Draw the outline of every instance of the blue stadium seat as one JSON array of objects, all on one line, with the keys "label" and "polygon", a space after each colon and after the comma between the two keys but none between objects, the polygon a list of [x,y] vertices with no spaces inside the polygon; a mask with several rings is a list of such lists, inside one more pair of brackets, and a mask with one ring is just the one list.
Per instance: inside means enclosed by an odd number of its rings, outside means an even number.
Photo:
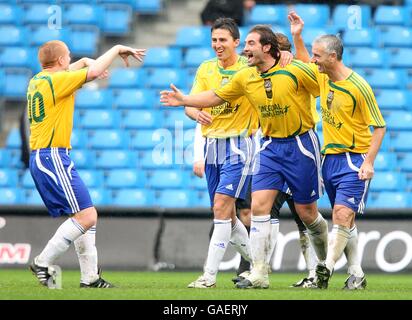
[{"label": "blue stadium seat", "polygon": [[385,171],[392,170],[396,168],[397,168],[397,157],[395,153],[390,152],[380,151],[377,155],[374,164],[374,169],[380,171]]},{"label": "blue stadium seat", "polygon": [[182,53],[180,48],[158,47],[152,47],[147,50],[146,55],[144,59],[143,66],[147,68],[151,68],[156,67],[156,68],[165,67],[179,68],[181,66],[182,58]]},{"label": "blue stadium seat", "polygon": [[9,46],[22,46],[27,45],[28,37],[29,33],[27,29],[25,27],[21,27],[13,25],[0,25],[0,47]]},{"label": "blue stadium seat", "polygon": [[103,171],[90,169],[89,170],[83,169],[77,170],[77,171],[80,177],[87,187],[102,187],[103,185],[104,179],[104,175]]},{"label": "blue stadium seat", "polygon": [[20,204],[22,201],[22,192],[20,189],[14,188],[0,188],[0,205],[11,205]]},{"label": "blue stadium seat", "polygon": [[406,10],[403,7],[399,6],[393,6],[381,5],[377,7],[374,17],[374,21],[375,25],[406,25],[407,23],[408,18],[406,14]]},{"label": "blue stadium seat", "polygon": [[11,155],[9,150],[0,148],[0,168],[5,167],[9,167],[10,163]]},{"label": "blue stadium seat", "polygon": [[142,189],[138,189],[122,189],[118,190],[114,193],[113,202],[112,204],[116,206],[131,207],[139,206],[143,207],[147,207],[154,206],[156,202],[155,199],[155,192],[152,190]]},{"label": "blue stadium seat", "polygon": [[32,48],[22,47],[8,47],[1,49],[0,47],[0,67],[21,67],[33,69],[40,67],[37,61],[37,53]]},{"label": "blue stadium seat", "polygon": [[[406,152],[408,153],[403,153],[399,154],[399,162],[398,160],[399,167],[401,171],[410,172],[412,172],[412,152]],[[376,164],[376,161],[375,162]]]},{"label": "blue stadium seat", "polygon": [[389,89],[382,90],[375,90],[375,94],[379,108],[382,109],[388,109],[392,110],[397,109],[399,110],[406,109],[411,106],[411,101],[412,97],[410,93],[405,90]]},{"label": "blue stadium seat", "polygon": [[87,131],[79,129],[75,129],[72,131],[71,140],[71,145],[73,149],[80,149],[85,148],[88,142],[88,135]]},{"label": "blue stadium seat", "polygon": [[12,128],[9,133],[7,137],[5,147],[9,149],[20,149],[21,147],[21,137],[20,132],[18,128]]},{"label": "blue stadium seat", "polygon": [[148,179],[148,185],[152,188],[158,189],[175,188],[182,188],[189,185],[189,180],[187,172],[183,172],[179,170],[173,169],[168,169],[164,170],[160,169],[158,170],[153,170],[150,175]]},{"label": "blue stadium seat", "polygon": [[404,70],[389,69],[373,68],[374,69],[365,69],[361,74],[373,89],[396,89],[401,88],[405,85],[406,79],[406,75]]},{"label": "blue stadium seat", "polygon": [[144,169],[169,169],[176,168],[174,161],[174,155],[173,150],[167,151],[169,150],[148,150],[142,153],[137,162],[138,166]]},{"label": "blue stadium seat", "polygon": [[147,130],[146,130],[142,129],[144,130],[139,130],[131,136],[130,141],[130,147],[133,149],[143,150],[148,149],[152,150],[155,146],[160,144],[164,142],[165,136],[161,133],[163,133],[163,129],[157,130],[159,129]]},{"label": "blue stadium seat", "polygon": [[161,0],[136,0],[134,3],[134,10],[139,14],[153,15],[157,15],[161,13],[163,6],[163,1]]},{"label": "blue stadium seat", "polygon": [[130,33],[132,29],[133,15],[133,9],[130,5],[126,4],[116,4],[112,3],[104,6],[104,14],[102,24],[102,30],[105,35],[116,36],[124,36]]},{"label": "blue stadium seat", "polygon": [[9,149],[11,156],[9,167],[12,168],[21,169],[25,169],[25,167],[21,159],[21,151],[20,147],[19,149]]},{"label": "blue stadium seat", "polygon": [[402,111],[392,111],[385,119],[388,130],[405,130],[409,131],[412,127],[412,112]]},{"label": "blue stadium seat", "polygon": [[28,37],[28,42],[31,46],[35,46],[37,47],[48,41],[55,40],[60,40],[66,42],[71,50],[70,43],[68,43],[68,32],[67,28],[57,29],[53,29],[49,28],[46,23],[46,25],[36,25],[29,28],[30,37]]},{"label": "blue stadium seat", "polygon": [[105,150],[97,153],[96,164],[96,168],[107,169],[111,169],[130,168],[135,167],[135,163],[137,162],[137,156],[133,153],[129,151],[121,150]]},{"label": "blue stadium seat", "polygon": [[184,59],[184,63],[183,63],[185,67],[193,67],[197,68],[203,61],[208,60],[214,58],[215,55],[213,50],[209,47],[199,47],[197,48],[188,48],[185,55]]},{"label": "blue stadium seat", "polygon": [[165,189],[159,192],[159,196],[156,200],[156,204],[161,207],[170,208],[180,208],[191,207],[192,203],[192,199],[194,198],[193,192],[188,191],[184,190],[169,189]]},{"label": "blue stadium seat", "polygon": [[386,26],[380,28],[379,37],[379,45],[383,47],[396,47],[394,48],[403,47],[412,47],[412,29],[401,26]]},{"label": "blue stadium seat", "polygon": [[25,6],[24,7],[23,23],[26,24],[40,24],[47,25],[50,17],[52,13],[52,8],[50,8],[51,4],[44,3],[36,4],[32,3],[34,4],[29,4]]},{"label": "blue stadium seat", "polygon": [[198,47],[202,47],[209,46],[211,42],[210,28],[203,26],[189,26],[180,28],[177,32],[176,39],[173,45],[174,46],[186,48]]},{"label": "blue stadium seat", "polygon": [[84,56],[88,56],[93,57],[97,56],[97,52],[99,44],[100,38],[100,29],[93,25],[71,25],[67,37],[68,46],[73,56],[81,57]]},{"label": "blue stadium seat", "polygon": [[376,171],[371,182],[370,189],[372,191],[396,191],[404,189],[406,185],[406,177],[404,173],[402,173],[391,171]]},{"label": "blue stadium seat", "polygon": [[319,198],[317,204],[319,208],[327,209],[331,209],[331,204],[327,194],[326,195],[326,191],[323,196]]},{"label": "blue stadium seat", "polygon": [[95,130],[90,133],[89,142],[89,147],[93,149],[121,149],[127,147],[128,143],[127,135],[122,131],[118,129],[114,129],[110,130],[109,129],[105,130]]},{"label": "blue stadium seat", "polygon": [[99,28],[103,27],[102,26],[102,17],[104,12],[102,7],[90,4],[80,3],[71,4],[67,5],[64,11],[63,18],[64,23],[70,25],[93,25]]},{"label": "blue stadium seat", "polygon": [[357,6],[342,4],[337,4],[333,12],[332,19],[332,24],[339,28],[353,30],[358,30],[362,28],[369,27],[371,24],[371,19],[372,15],[371,11],[371,7],[367,5],[355,5]]},{"label": "blue stadium seat", "polygon": [[159,104],[159,98],[158,94],[154,90],[148,89],[120,89],[114,91],[114,96],[113,107],[121,109],[140,109],[138,108],[147,109],[151,109]]},{"label": "blue stadium seat", "polygon": [[193,200],[195,201],[191,201],[192,203],[192,207],[210,208],[211,206],[210,199],[209,195],[207,191],[202,192],[202,191],[198,192],[197,191],[198,197]]},{"label": "blue stadium seat", "polygon": [[160,117],[161,113],[159,113],[155,110],[128,110],[123,113],[121,123],[121,127],[128,129],[145,129],[160,128]]},{"label": "blue stadium seat", "polygon": [[310,27],[318,27],[320,28],[325,26],[328,24],[330,16],[330,7],[326,4],[297,4],[292,6],[299,16],[304,20],[305,24],[305,28]]},{"label": "blue stadium seat", "polygon": [[399,191],[391,192],[383,191],[385,192],[373,193],[369,196],[367,207],[370,208],[407,208],[411,206],[411,202],[409,199],[409,193]]},{"label": "blue stadium seat", "polygon": [[0,168],[0,187],[14,187],[17,185],[18,177],[18,171],[14,169],[2,168]]},{"label": "blue stadium seat", "polygon": [[23,188],[31,189],[35,189],[35,185],[34,181],[30,172],[30,170],[25,170],[23,175],[21,179],[21,184]]},{"label": "blue stadium seat", "polygon": [[4,72],[5,74],[5,86],[3,89],[3,95],[6,99],[13,100],[26,100],[27,87],[30,80],[33,75],[31,69],[21,68],[6,68]]},{"label": "blue stadium seat", "polygon": [[376,32],[374,29],[370,28],[363,28],[358,30],[359,29],[352,30],[348,29],[344,31],[343,40],[344,46],[353,47],[372,47],[376,46],[376,38],[377,40]]},{"label": "blue stadium seat", "polygon": [[40,206],[44,205],[44,203],[38,191],[35,188],[30,190],[25,190],[24,195],[23,203],[27,205],[34,206]]},{"label": "blue stadium seat", "polygon": [[113,100],[112,91],[107,89],[80,89],[76,94],[76,98],[75,102],[76,104],[76,108],[87,109],[97,109],[112,108],[112,101]]},{"label": "blue stadium seat", "polygon": [[151,88],[156,89],[166,89],[170,88],[171,82],[179,88],[186,87],[186,82],[187,74],[184,69],[172,68],[157,68],[152,71],[149,75],[147,79],[146,85]]},{"label": "blue stadium seat", "polygon": [[385,51],[379,49],[375,49],[362,47],[356,48],[351,48],[347,50],[346,57],[346,63],[352,67],[357,68],[355,67],[380,68],[387,64],[387,59]]},{"label": "blue stadium seat", "polygon": [[95,164],[95,154],[93,151],[86,149],[75,149],[70,152],[70,156],[73,161],[75,165],[76,169],[89,169],[94,168]]},{"label": "blue stadium seat", "polygon": [[323,27],[313,27],[307,28],[305,27],[302,33],[302,36],[304,40],[305,45],[309,47],[311,46],[313,41],[319,36],[324,35],[328,33],[327,29]]},{"label": "blue stadium seat", "polygon": [[201,190],[207,190],[207,182],[205,177],[201,178],[198,177],[193,174],[192,176],[191,174],[191,181],[190,186],[193,188]]},{"label": "blue stadium seat", "polygon": [[23,14],[21,7],[14,5],[10,3],[1,3],[0,6],[0,23],[1,25],[5,24],[16,25],[20,24],[22,20]]},{"label": "blue stadium seat", "polygon": [[412,59],[409,58],[412,56],[412,48],[399,48],[395,49],[390,49],[388,50],[389,58],[389,63],[390,67],[399,68],[412,68]]},{"label": "blue stadium seat", "polygon": [[88,109],[83,111],[83,114],[80,120],[80,127],[87,129],[100,129],[107,128],[105,129],[116,128],[119,126],[120,115],[117,110],[103,109]]},{"label": "blue stadium seat", "polygon": [[95,206],[111,205],[112,203],[112,195],[110,191],[102,188],[101,187],[98,187],[94,188],[90,188],[89,191],[90,196],[92,201]]},{"label": "blue stadium seat", "polygon": [[144,69],[136,68],[114,68],[111,70],[111,74],[109,78],[109,87],[114,88],[136,88],[143,87],[145,82],[146,76],[146,72]]},{"label": "blue stadium seat", "polygon": [[4,70],[0,68],[0,98],[3,94],[3,90],[5,86],[5,72]]},{"label": "blue stadium seat", "polygon": [[105,185],[106,187],[115,189],[124,188],[144,188],[146,183],[146,178],[143,172],[139,170],[133,169],[117,169],[115,170],[110,170],[107,175]]},{"label": "blue stadium seat", "polygon": [[412,150],[412,132],[410,131],[404,131],[400,132],[397,132],[395,136],[391,138],[392,143],[391,144],[391,148],[398,152],[411,152]]},{"label": "blue stadium seat", "polygon": [[186,129],[191,128],[195,128],[196,126],[196,122],[191,119],[187,116],[186,115],[183,109],[179,109],[181,110],[168,110],[164,111],[163,121],[163,125],[165,128],[169,128],[173,129],[178,128],[182,128]]},{"label": "blue stadium seat", "polygon": [[287,9],[286,5],[276,5],[258,4],[253,7],[247,20],[247,25],[265,24],[269,24],[284,25],[288,24],[287,15]]}]

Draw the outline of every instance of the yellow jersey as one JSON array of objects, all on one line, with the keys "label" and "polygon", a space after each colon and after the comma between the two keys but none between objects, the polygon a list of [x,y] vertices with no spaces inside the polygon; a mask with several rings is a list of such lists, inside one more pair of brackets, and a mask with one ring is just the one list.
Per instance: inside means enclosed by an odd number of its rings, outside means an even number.
[{"label": "yellow jersey", "polygon": [[[248,136],[255,132],[259,126],[257,114],[246,97],[240,97],[237,99],[209,108],[203,108],[202,110],[208,113],[212,116],[212,124],[208,126],[202,126],[202,135],[206,137],[215,138],[224,138],[236,136]],[[192,89],[191,94],[199,93],[204,91],[217,89],[225,84],[241,69],[247,67],[247,60],[243,57],[239,56],[239,58],[235,64],[225,69],[220,66],[217,58],[211,59],[204,62],[198,68]]]},{"label": "yellow jersey", "polygon": [[319,86],[321,111],[324,142],[322,149],[322,154],[337,154],[346,152],[363,153],[367,153],[370,147],[372,134],[369,126],[380,127],[384,127],[386,125],[378,106],[373,92],[368,83],[359,75],[354,71],[344,80],[333,82],[329,79],[327,75],[319,72],[318,67],[313,63],[306,66],[305,72],[309,79],[315,77]]},{"label": "yellow jersey", "polygon": [[27,93],[27,102],[28,114],[30,125],[30,148],[33,150],[52,147],[71,148],[70,142],[73,125],[74,103],[74,93],[78,89],[86,82],[87,76],[87,68],[76,71],[62,71],[51,73],[46,71],[42,71],[34,76],[29,83]]},{"label": "yellow jersey", "polygon": [[232,79],[229,83],[219,89],[215,90],[216,94],[225,101],[232,101],[242,96],[246,96],[257,112],[263,136],[268,136],[276,138],[284,138],[291,137],[302,134],[315,127],[315,123],[314,115],[312,111],[314,107],[314,100],[310,92],[306,87],[306,82],[312,83],[306,80],[306,77],[300,77],[295,61],[282,69],[278,64],[264,73],[259,73],[255,67],[251,67],[240,70]]}]

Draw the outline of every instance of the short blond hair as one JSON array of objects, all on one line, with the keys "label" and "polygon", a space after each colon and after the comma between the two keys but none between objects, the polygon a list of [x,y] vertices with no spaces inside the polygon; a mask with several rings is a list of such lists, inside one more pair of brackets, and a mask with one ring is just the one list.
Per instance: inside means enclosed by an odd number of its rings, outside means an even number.
[{"label": "short blond hair", "polygon": [[45,43],[39,48],[38,55],[38,59],[43,69],[44,68],[49,68],[54,66],[60,57],[64,55],[67,48],[66,44],[62,41],[58,40],[53,40]]}]

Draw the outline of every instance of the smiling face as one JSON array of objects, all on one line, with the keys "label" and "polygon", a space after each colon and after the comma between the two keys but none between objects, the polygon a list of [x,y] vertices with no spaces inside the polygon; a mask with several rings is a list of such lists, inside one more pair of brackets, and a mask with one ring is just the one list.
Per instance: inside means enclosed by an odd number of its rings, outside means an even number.
[{"label": "smiling face", "polygon": [[225,61],[235,56],[236,56],[236,49],[239,44],[239,39],[235,40],[229,31],[225,29],[216,29],[212,31],[212,47],[216,54],[217,58],[221,61]]},{"label": "smiling face", "polygon": [[262,64],[263,62],[265,53],[264,52],[264,46],[261,45],[260,40],[260,36],[257,32],[252,32],[248,34],[246,38],[245,43],[244,53],[247,58],[248,64],[250,66],[257,66]]},{"label": "smiling face", "polygon": [[311,61],[315,63],[318,67],[320,73],[326,73],[326,69],[327,71],[332,62],[331,55],[331,54],[326,51],[326,46],[322,43],[318,42],[314,42],[312,48],[312,57]]}]

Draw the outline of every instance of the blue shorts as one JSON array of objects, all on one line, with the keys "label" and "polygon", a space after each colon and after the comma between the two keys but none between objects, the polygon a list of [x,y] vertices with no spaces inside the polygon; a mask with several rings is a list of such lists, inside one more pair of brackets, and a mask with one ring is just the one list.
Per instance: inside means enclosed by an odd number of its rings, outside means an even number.
[{"label": "blue shorts", "polygon": [[68,149],[64,148],[46,148],[32,151],[30,157],[30,171],[38,191],[49,212],[53,217],[57,217],[66,214],[70,215],[78,212],[82,210],[93,206],[88,190],[78,174],[71,159],[70,160]]},{"label": "blue shorts", "polygon": [[324,157],[322,166],[322,170],[325,188],[329,198],[332,208],[335,204],[342,205],[351,209],[355,212],[362,213],[364,212],[368,194],[370,180],[360,180],[358,176],[358,172],[365,158],[364,154],[351,153],[347,152],[346,153],[336,154],[329,154]]},{"label": "blue shorts", "polygon": [[252,192],[260,190],[276,190],[285,191],[285,182],[289,188],[295,203],[306,204],[315,202],[322,194],[322,185],[320,171],[321,163],[320,146],[318,136],[313,130],[311,130],[301,135],[290,138],[276,138],[266,137],[262,138],[260,150],[255,159],[253,167]]},{"label": "blue shorts", "polygon": [[215,193],[224,194],[236,198],[245,199],[251,177],[251,167],[254,151],[254,145],[252,137],[232,137],[224,139],[206,138],[205,147],[205,171],[210,199],[211,205],[213,207]]}]

